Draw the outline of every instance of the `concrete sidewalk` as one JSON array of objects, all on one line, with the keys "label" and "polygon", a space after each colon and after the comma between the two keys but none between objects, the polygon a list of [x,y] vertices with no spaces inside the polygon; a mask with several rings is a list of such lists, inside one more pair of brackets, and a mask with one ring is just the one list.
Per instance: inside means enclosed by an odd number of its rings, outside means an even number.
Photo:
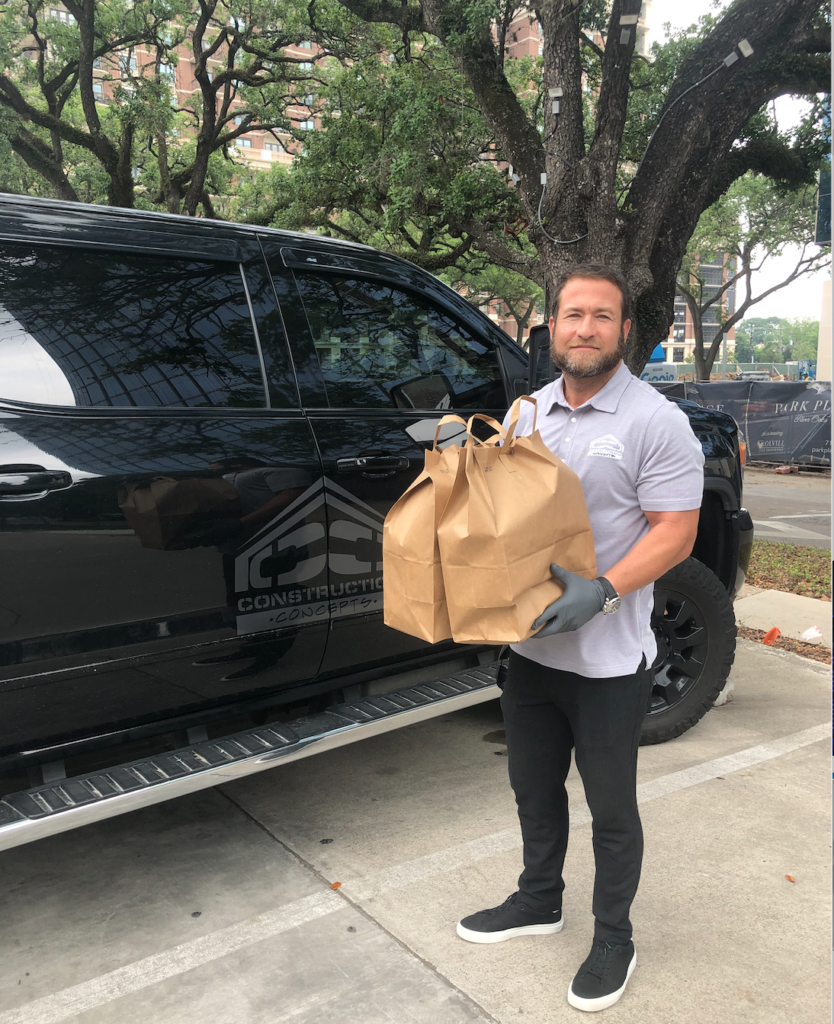
[{"label": "concrete sidewalk", "polygon": [[[455,936],[459,916],[499,902],[514,888],[521,865],[520,839],[497,703],[490,702],[200,793],[6,852],[0,858],[4,881],[0,951],[0,1024],[177,1024],[200,1019],[227,1024],[564,1024],[585,1019],[566,1003],[567,984],[591,946],[593,867],[590,821],[577,773],[568,778],[572,831],[566,866],[565,930],[557,936],[519,938],[493,946],[474,946]],[[646,840],[643,878],[633,912],[639,966],[622,1001],[600,1018],[610,1024],[817,1024],[830,1016],[830,859],[830,674],[827,666],[741,639],[733,669],[734,699],[673,742],[641,748],[637,783]]]},{"label": "concrete sidewalk", "polygon": [[775,590],[763,590],[745,584],[735,602],[735,612],[738,625],[766,631],[777,626],[783,636],[804,641],[803,633],[815,625],[823,635],[820,639],[807,641],[821,646],[832,647],[832,603],[821,600]]}]

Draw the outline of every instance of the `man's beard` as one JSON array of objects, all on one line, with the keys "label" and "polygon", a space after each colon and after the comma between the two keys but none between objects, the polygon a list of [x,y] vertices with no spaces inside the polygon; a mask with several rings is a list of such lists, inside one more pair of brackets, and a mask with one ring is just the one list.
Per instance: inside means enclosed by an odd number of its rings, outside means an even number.
[{"label": "man's beard", "polygon": [[590,378],[603,375],[615,369],[624,356],[626,343],[624,335],[621,329],[616,351],[608,353],[598,353],[596,358],[588,362],[580,363],[572,358],[569,351],[564,353],[557,353],[554,346],[551,346],[551,354],[554,364],[566,375],[577,378]]}]

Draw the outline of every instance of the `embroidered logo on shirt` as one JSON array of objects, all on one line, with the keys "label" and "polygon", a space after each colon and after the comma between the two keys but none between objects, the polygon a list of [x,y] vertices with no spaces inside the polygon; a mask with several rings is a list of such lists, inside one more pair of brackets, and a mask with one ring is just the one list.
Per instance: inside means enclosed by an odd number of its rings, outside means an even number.
[{"label": "embroidered logo on shirt", "polygon": [[622,460],[624,451],[624,446],[617,438],[610,434],[607,434],[591,441],[588,449],[587,456],[596,456],[615,459]]}]

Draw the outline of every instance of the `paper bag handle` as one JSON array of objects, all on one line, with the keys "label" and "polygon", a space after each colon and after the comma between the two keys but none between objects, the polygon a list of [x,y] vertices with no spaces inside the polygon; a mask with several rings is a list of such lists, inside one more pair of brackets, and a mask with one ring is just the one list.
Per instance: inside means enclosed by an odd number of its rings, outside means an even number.
[{"label": "paper bag handle", "polygon": [[529,396],[525,395],[516,399],[513,403],[510,409],[510,419],[506,433],[505,444],[509,445],[513,438],[520,417],[521,405],[521,401],[527,401],[533,405],[533,421],[530,433],[534,433],[536,429],[537,413],[537,400]]},{"label": "paper bag handle", "polygon": [[433,448],[437,449],[440,428],[446,424],[456,422],[468,428],[467,422],[460,416],[452,414],[447,414],[437,421],[433,444]]},{"label": "paper bag handle", "polygon": [[[482,445],[495,443],[496,435],[498,439],[505,439],[506,432],[501,424],[493,418],[485,414],[476,413],[472,415],[467,423],[467,432],[469,435],[468,444],[470,439],[473,443],[477,443]],[[472,425],[475,420],[481,420],[493,428],[497,433],[486,442],[483,442],[472,433]]]}]

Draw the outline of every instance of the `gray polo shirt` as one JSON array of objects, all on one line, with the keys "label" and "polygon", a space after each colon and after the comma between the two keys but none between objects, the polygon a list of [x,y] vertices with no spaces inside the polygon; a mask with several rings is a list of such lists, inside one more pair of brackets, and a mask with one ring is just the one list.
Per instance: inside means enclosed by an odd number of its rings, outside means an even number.
[{"label": "gray polo shirt", "polygon": [[[684,511],[701,507],[704,455],[685,414],[651,386],[632,375],[623,362],[604,388],[575,410],[565,402],[562,377],[533,394],[537,401],[537,426],[546,445],[580,477],[592,526],[598,573],[603,576],[650,531],[644,511]],[[624,596],[620,610],[611,615],[597,615],[577,631],[526,640],[511,648],[534,662],[591,677],[612,677],[636,672],[643,654],[651,665],[658,651],[650,623],[653,600],[653,585]],[[532,428],[532,405],[523,402],[517,434],[529,433]]]}]

